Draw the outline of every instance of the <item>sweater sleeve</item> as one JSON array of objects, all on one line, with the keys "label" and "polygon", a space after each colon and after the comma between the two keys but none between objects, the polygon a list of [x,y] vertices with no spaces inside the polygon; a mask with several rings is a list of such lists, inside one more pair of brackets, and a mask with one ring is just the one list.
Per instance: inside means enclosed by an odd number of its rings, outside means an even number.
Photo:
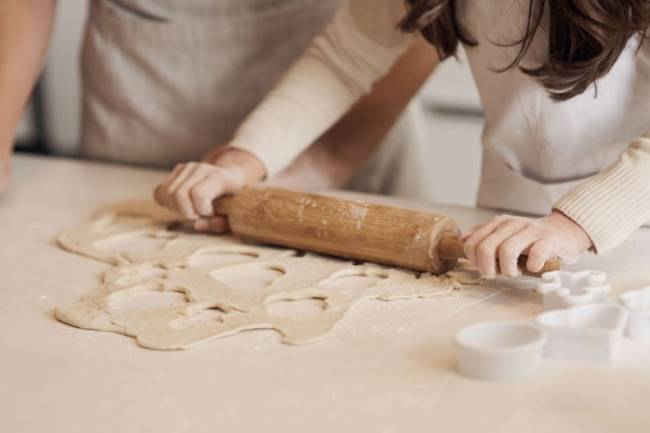
[{"label": "sweater sleeve", "polygon": [[650,220],[650,130],[640,138],[632,142],[622,154],[619,160],[604,171],[584,183],[559,200],[554,207],[579,224],[592,239],[597,253],[604,253],[621,243],[634,231]]},{"label": "sweater sleeve", "polygon": [[252,153],[264,164],[268,177],[277,174],[339,119],[364,94],[369,92],[373,83],[386,74],[414,38],[399,31],[397,25],[406,12],[403,0],[350,0],[340,11],[330,25],[313,42],[306,52],[289,70],[285,76],[258,107],[248,116],[235,133],[230,146]]}]

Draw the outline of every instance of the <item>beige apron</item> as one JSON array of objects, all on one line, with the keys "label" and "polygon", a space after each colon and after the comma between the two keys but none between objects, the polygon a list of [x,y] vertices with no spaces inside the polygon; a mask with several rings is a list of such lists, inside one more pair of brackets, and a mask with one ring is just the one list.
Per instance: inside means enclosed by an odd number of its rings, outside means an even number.
[{"label": "beige apron", "polygon": [[[228,142],[240,122],[258,104],[291,64],[306,48],[310,42],[332,18],[343,0],[93,0],[91,4],[82,55],[83,98],[82,154],[85,158],[168,168],[178,163],[199,159],[212,148]],[[358,189],[374,192],[393,192],[409,189],[394,171],[396,164],[404,174],[410,172],[400,161],[399,149],[416,143],[407,118],[398,123],[379,153],[353,183]],[[407,183],[416,185],[422,183],[409,173]],[[392,176],[385,176],[383,171],[392,169]]]}]

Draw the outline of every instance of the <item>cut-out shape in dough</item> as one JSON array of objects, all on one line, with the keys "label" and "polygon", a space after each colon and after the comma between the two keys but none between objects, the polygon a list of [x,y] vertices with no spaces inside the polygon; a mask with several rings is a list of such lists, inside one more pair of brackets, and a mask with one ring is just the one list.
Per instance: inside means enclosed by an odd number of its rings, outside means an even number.
[{"label": "cut-out shape in dough", "polygon": [[163,236],[152,233],[134,233],[121,236],[116,236],[96,243],[95,247],[99,249],[117,252],[125,254],[133,254],[150,253],[162,249],[174,236]]},{"label": "cut-out shape in dough", "polygon": [[240,252],[218,251],[205,251],[191,256],[188,261],[188,265],[196,268],[211,269],[215,269],[230,265],[251,262],[259,257],[257,253],[251,252]]},{"label": "cut-out shape in dough", "polygon": [[191,316],[183,317],[174,320],[169,324],[170,328],[177,330],[182,330],[187,328],[194,327],[200,324],[222,322],[222,318],[226,312],[218,308],[209,308]]},{"label": "cut-out shape in dough", "polygon": [[233,289],[246,290],[253,290],[262,289],[272,284],[275,279],[284,275],[286,272],[278,267],[262,267],[258,266],[254,267],[249,266],[246,268],[242,267],[234,268],[227,268],[211,272],[211,276],[216,280]]},{"label": "cut-out shape in dough", "polygon": [[[61,235],[58,239],[60,246],[72,252],[107,262],[115,266],[103,274],[100,286],[74,304],[56,308],[56,316],[60,321],[82,328],[118,332],[134,337],[140,346],[161,350],[187,349],[198,343],[252,329],[274,329],[282,336],[282,341],[289,344],[306,344],[324,337],[354,304],[366,300],[388,300],[453,296],[459,285],[455,278],[416,273],[364,263],[358,263],[269,246],[245,244],[231,236],[221,236],[166,230],[175,216],[149,202],[127,202],[104,209],[89,223]],[[139,236],[150,236],[165,242],[153,251],[113,251],[100,248],[106,241]],[[139,300],[138,296],[159,298]]]},{"label": "cut-out shape in dough", "polygon": [[308,298],[307,299],[289,300],[278,300],[268,303],[266,309],[268,314],[274,317],[284,317],[309,316],[322,313],[327,309],[327,304],[323,298]]},{"label": "cut-out shape in dough", "polygon": [[353,268],[333,275],[321,284],[321,287],[327,288],[328,287],[337,289],[354,290],[364,290],[375,286],[379,280],[388,278],[388,273],[378,271],[374,272],[369,272],[365,269],[358,270]]}]

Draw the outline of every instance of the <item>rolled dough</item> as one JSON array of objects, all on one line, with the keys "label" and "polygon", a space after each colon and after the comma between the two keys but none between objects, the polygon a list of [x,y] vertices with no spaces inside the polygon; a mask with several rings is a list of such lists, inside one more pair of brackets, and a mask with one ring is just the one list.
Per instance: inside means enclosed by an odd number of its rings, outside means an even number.
[{"label": "rolled dough", "polygon": [[[99,212],[91,222],[58,236],[59,245],[68,251],[110,263],[114,267],[104,273],[98,288],[72,305],[58,307],[55,313],[58,320],[80,328],[118,332],[135,338],[140,346],[161,350],[187,349],[198,343],[250,329],[273,329],[281,334],[283,342],[290,344],[310,343],[324,337],[352,306],[364,300],[387,300],[449,296],[461,283],[458,277],[421,274],[370,264],[362,264],[290,250],[244,243],[230,236],[216,236],[168,230],[168,225],[175,220],[174,215],[150,202],[132,201],[114,205]],[[292,305],[307,302],[313,307],[306,315],[295,310]],[[157,299],[158,305],[138,306],[136,300],[150,297]]]}]

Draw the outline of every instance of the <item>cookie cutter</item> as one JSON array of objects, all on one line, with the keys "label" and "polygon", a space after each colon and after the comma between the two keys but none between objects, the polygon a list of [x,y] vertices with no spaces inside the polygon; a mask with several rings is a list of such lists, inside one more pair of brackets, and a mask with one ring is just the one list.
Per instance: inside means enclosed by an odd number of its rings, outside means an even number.
[{"label": "cookie cutter", "polygon": [[617,347],[626,324],[627,316],[627,311],[619,305],[603,303],[577,306],[565,309],[547,311],[536,316],[535,322],[546,331],[547,341],[544,351],[545,356],[564,359],[607,362],[615,358]]},{"label": "cookie cutter", "polygon": [[634,339],[646,339],[650,338],[650,286],[636,290],[628,291],[620,295],[619,299],[621,304],[624,306],[628,313],[628,322],[626,330],[627,336]]},{"label": "cookie cutter", "polygon": [[460,329],[455,335],[454,340],[458,353],[457,365],[458,371],[463,375],[475,379],[497,381],[507,381],[516,380],[527,376],[539,368],[541,364],[543,349],[546,338],[543,331],[535,325],[523,322],[506,321],[486,322],[471,325]]},{"label": "cookie cutter", "polygon": [[576,272],[560,271],[555,271],[544,273],[542,277],[543,282],[537,286],[537,290],[543,297],[544,306],[546,310],[550,310],[574,306],[605,302],[611,287],[608,281],[607,276],[604,272],[589,270]]}]

